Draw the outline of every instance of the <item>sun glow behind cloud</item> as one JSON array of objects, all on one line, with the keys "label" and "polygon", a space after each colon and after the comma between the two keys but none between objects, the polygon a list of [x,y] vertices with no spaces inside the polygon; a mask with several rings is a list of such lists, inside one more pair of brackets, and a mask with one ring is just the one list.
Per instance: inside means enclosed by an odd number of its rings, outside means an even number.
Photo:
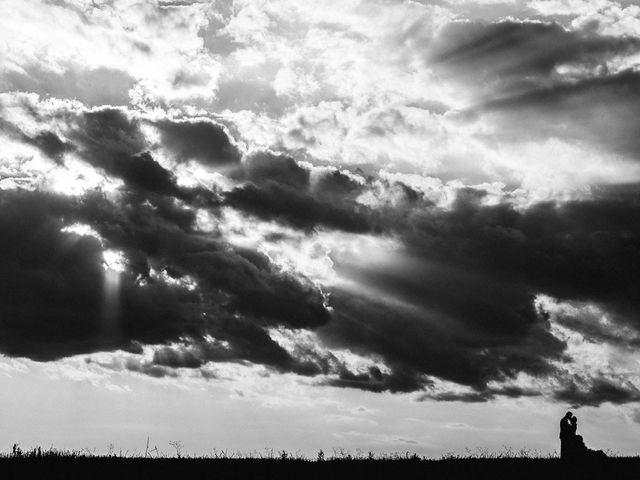
[{"label": "sun glow behind cloud", "polygon": [[103,267],[107,272],[112,271],[112,272],[121,273],[126,270],[126,259],[123,253],[116,250],[108,249],[103,252]]},{"label": "sun glow behind cloud", "polygon": [[72,233],[81,236],[89,236],[95,238],[100,241],[101,245],[103,243],[103,239],[97,231],[89,225],[81,223],[75,223],[61,229],[61,232]]}]

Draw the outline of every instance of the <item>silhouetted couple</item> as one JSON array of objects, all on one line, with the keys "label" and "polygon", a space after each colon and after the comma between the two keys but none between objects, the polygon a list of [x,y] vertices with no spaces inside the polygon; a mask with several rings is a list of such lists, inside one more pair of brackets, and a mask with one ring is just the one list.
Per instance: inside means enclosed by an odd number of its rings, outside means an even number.
[{"label": "silhouetted couple", "polygon": [[560,420],[561,459],[566,460],[579,460],[602,458],[608,457],[602,450],[592,450],[586,447],[582,436],[576,434],[577,430],[577,418],[571,412],[567,412],[565,416]]}]

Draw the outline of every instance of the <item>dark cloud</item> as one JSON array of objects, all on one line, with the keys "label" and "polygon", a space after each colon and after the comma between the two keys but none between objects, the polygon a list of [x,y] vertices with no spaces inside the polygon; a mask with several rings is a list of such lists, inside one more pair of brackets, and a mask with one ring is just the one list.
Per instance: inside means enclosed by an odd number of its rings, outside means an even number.
[{"label": "dark cloud", "polygon": [[499,397],[516,398],[525,396],[540,396],[541,392],[537,390],[527,389],[514,386],[503,386],[499,387],[490,387],[486,388],[481,391],[463,392],[449,392],[427,393],[422,395],[417,399],[420,401],[431,400],[448,402],[453,401],[472,403],[476,403],[489,401]]},{"label": "dark cloud", "polygon": [[[34,134],[29,134],[24,131],[17,125],[0,117],[0,131],[9,137],[23,142],[36,147],[46,155],[57,163],[62,165],[62,158],[65,153],[73,150],[73,145],[64,141],[54,132],[47,130],[42,130]],[[0,105],[0,114],[4,108]]]},{"label": "dark cloud", "polygon": [[99,109],[85,111],[80,113],[77,118],[77,124],[72,132],[73,139],[86,150],[85,159],[90,163],[100,166],[98,162],[111,160],[115,156],[123,157],[138,154],[145,150],[147,146],[144,136],[140,130],[140,123],[138,119],[123,109],[106,107]]},{"label": "dark cloud", "polygon": [[377,392],[388,390],[390,386],[388,380],[389,377],[382,375],[377,367],[373,367],[367,372],[353,372],[344,367],[337,370],[337,375],[329,379],[324,384],[342,388],[355,388],[368,391]]},{"label": "dark cloud", "polygon": [[128,358],[125,363],[125,368],[131,371],[141,373],[156,378],[177,377],[178,373],[173,368],[153,363],[146,363],[138,358]]},{"label": "dark cloud", "polygon": [[363,191],[363,186],[350,177],[336,170],[332,170],[321,174],[312,188],[312,190],[317,196],[338,199],[352,200]]},{"label": "dark cloud", "polygon": [[362,191],[358,184],[337,170],[321,174],[317,182],[312,185],[310,171],[298,165],[290,156],[261,152],[248,157],[243,166],[243,171],[238,175],[239,179],[246,180],[244,184],[233,189],[225,195],[225,201],[229,205],[266,220],[277,220],[297,228],[306,229],[322,226],[352,232],[365,232],[372,229],[372,217],[367,208],[355,202],[355,197]]},{"label": "dark cloud", "polygon": [[452,23],[427,48],[427,60],[437,69],[450,75],[452,80],[462,82],[475,96],[477,105],[468,112],[474,118],[483,114],[496,128],[490,139],[509,142],[556,137],[582,141],[637,158],[640,147],[637,134],[640,105],[638,74],[634,70],[609,72],[610,61],[636,55],[640,50],[640,38],[628,36],[608,36],[595,33],[592,29],[569,30],[555,23],[503,21],[496,23]]},{"label": "dark cloud", "polygon": [[[98,195],[86,200],[87,204],[79,217],[91,224],[116,247],[123,250],[132,257],[142,255],[159,269],[169,269],[171,276],[191,275],[204,289],[208,289],[218,305],[224,305],[229,312],[250,315],[272,324],[283,324],[296,327],[312,327],[323,323],[328,319],[322,295],[313,287],[306,282],[280,272],[265,255],[249,250],[235,249],[225,244],[224,240],[194,231],[192,222],[196,219],[190,211],[182,212],[174,207],[166,212],[155,204],[156,199],[129,197],[124,200],[132,202],[121,206],[114,205]],[[180,225],[173,219],[177,216]]]},{"label": "dark cloud", "polygon": [[90,141],[105,147],[112,151],[131,153],[137,153],[146,146],[145,138],[140,129],[140,120],[131,112],[123,108],[104,107],[96,109],[82,111],[79,121],[79,127],[86,136],[88,142]]},{"label": "dark cloud", "polygon": [[110,308],[104,295],[107,286],[102,264],[102,248],[97,239],[61,232],[65,225],[64,219],[73,209],[73,204],[67,199],[50,195],[15,191],[1,193],[0,224],[4,233],[1,243],[0,280],[2,284],[0,304],[1,349],[5,354],[25,356],[38,360],[49,360],[76,353],[125,347],[133,340],[148,343],[161,342],[185,333],[195,334],[201,330],[200,320],[193,309],[198,301],[195,294],[176,291],[159,284],[151,285],[143,289],[137,287],[132,275],[123,275],[119,289],[118,324],[112,325],[108,313]]},{"label": "dark cloud", "polygon": [[[225,358],[259,362],[284,370],[311,371],[314,367],[285,356],[264,331],[265,324],[312,328],[327,321],[328,316],[322,295],[312,286],[278,271],[267,258],[255,252],[237,252],[220,242],[185,229],[166,218],[147,200],[125,197],[122,204],[115,204],[100,195],[92,195],[79,200],[33,192],[2,192],[0,204],[0,226],[5,234],[0,241],[0,275],[2,290],[0,301],[0,348],[5,354],[24,356],[38,360],[50,360],[73,354],[120,348],[134,350],[135,345],[180,342],[185,338],[201,339],[206,335],[215,335],[229,343],[231,351]],[[129,261],[126,270],[120,274],[115,288],[102,266],[102,250],[106,247],[123,250]],[[97,239],[60,231],[63,227],[76,222],[88,222],[104,237],[105,247]],[[178,287],[151,275],[151,269],[168,271],[176,280],[188,275],[201,286],[193,290]],[[171,361],[159,356],[158,366],[169,366]],[[210,353],[205,359],[215,359]]]},{"label": "dark cloud", "polygon": [[[152,146],[147,141],[141,130],[141,120],[135,115],[125,109],[106,107],[73,113],[66,112],[59,115],[70,127],[67,133],[70,140],[63,145],[68,150],[74,149],[84,161],[97,168],[101,169],[110,176],[123,180],[125,190],[134,195],[154,195],[174,197],[194,205],[215,206],[220,202],[214,189],[178,187],[175,175],[157,162],[149,150]],[[215,127],[214,131],[224,136],[225,141],[230,145],[228,139],[222,130]],[[31,142],[38,142],[44,148],[43,139],[37,138]],[[50,138],[48,148],[56,147]]]},{"label": "dark cloud", "polygon": [[430,211],[420,212],[410,220],[411,229],[405,237],[409,249],[426,260],[444,264],[466,272],[501,280],[515,288],[520,288],[531,293],[545,293],[559,299],[592,301],[603,305],[609,310],[631,318],[640,310],[640,300],[633,293],[639,286],[640,279],[632,266],[640,260],[639,240],[640,236],[640,205],[632,194],[623,199],[618,194],[611,196],[604,192],[589,201],[571,201],[563,203],[539,203],[525,210],[518,210],[507,204],[481,206],[476,191],[467,191],[460,194],[452,210],[445,212]]},{"label": "dark cloud", "polygon": [[489,84],[497,96],[545,86],[563,79],[556,69],[560,66],[570,66],[590,73],[597,68],[606,68],[606,62],[616,56],[624,56],[636,53],[640,50],[640,39],[629,37],[618,37],[599,35],[590,31],[568,30],[555,23],[502,21],[497,23],[479,23],[467,22],[453,23],[444,29],[429,47],[428,61],[449,70],[478,85]]},{"label": "dark cloud", "polygon": [[175,176],[170,172],[159,165],[147,151],[143,153],[129,157],[124,161],[114,161],[107,171],[123,179],[129,185],[146,190],[167,195],[180,195],[180,190],[177,186]]},{"label": "dark cloud", "polygon": [[219,125],[210,121],[200,120],[161,120],[153,124],[160,130],[162,145],[170,150],[181,160],[195,159],[209,166],[220,166],[233,165],[239,162],[241,155],[238,149],[230,140],[223,128]]},{"label": "dark cloud", "polygon": [[[640,190],[635,186],[594,188],[591,200],[538,203],[522,209],[505,202],[486,206],[484,191],[463,188],[450,208],[441,209],[404,184],[348,174],[335,169],[309,169],[283,153],[257,152],[242,159],[222,128],[206,121],[155,121],[163,144],[181,160],[192,159],[217,167],[225,166],[235,187],[225,192],[178,187],[174,174],[155,161],[138,116],[124,110],[111,107],[58,114],[56,121],[69,123],[63,137],[48,129],[27,137],[18,128],[14,133],[61,162],[70,148],[87,163],[126,183],[116,196],[92,192],[76,198],[21,191],[0,192],[0,351],[45,361],[78,353],[122,349],[139,354],[142,345],[157,345],[152,360],[134,359],[125,368],[155,376],[175,375],[175,368],[197,369],[215,361],[254,362],[281,372],[327,376],[323,381],[334,386],[396,392],[425,391],[425,396],[437,400],[484,401],[500,396],[514,397],[538,393],[510,385],[520,373],[562,379],[567,346],[550,332],[549,314],[535,307],[535,295],[543,294],[575,304],[594,304],[609,315],[616,328],[638,331],[640,242]],[[196,228],[197,209],[204,208],[215,220],[220,203],[251,215],[304,230],[322,228],[393,237],[401,247],[382,258],[333,256],[332,260],[343,285],[321,290],[304,277],[286,273],[257,250],[230,246],[217,230],[205,233]],[[555,394],[560,400],[593,404],[604,401],[623,402],[636,398],[624,382],[602,376],[602,380],[575,379]],[[282,347],[267,333],[269,328],[315,329],[325,347],[347,349],[370,360],[367,369],[352,370],[329,352],[299,345],[292,351]],[[591,338],[630,348],[635,344],[588,321],[560,317],[555,320]],[[121,250],[128,261],[119,276],[116,301],[101,262],[104,248]],[[60,231],[75,222],[90,224],[104,240]],[[435,378],[467,386],[464,394],[440,393],[435,387]],[[375,211],[356,201],[364,192],[375,196],[379,206]]]},{"label": "dark cloud", "polygon": [[[592,302],[606,310],[618,322],[639,330],[636,320],[640,306],[633,292],[638,289],[639,278],[633,267],[640,261],[639,201],[633,188],[608,188],[596,193],[593,200],[537,204],[522,211],[508,204],[482,205],[483,191],[461,190],[450,211],[416,202],[402,203],[403,214],[383,210],[382,226],[402,239],[404,246],[383,263],[342,260],[335,266],[339,273],[361,287],[347,291],[335,288],[330,291],[331,320],[317,291],[275,271],[266,258],[255,252],[224,248],[216,241],[194,234],[186,235],[188,216],[180,230],[160,229],[145,219],[144,209],[125,220],[92,214],[92,218],[101,218],[100,232],[117,245],[133,245],[160,269],[163,265],[176,278],[189,274],[209,291],[220,292],[215,302],[228,313],[256,319],[257,323],[231,325],[242,330],[243,344],[219,322],[210,323],[207,331],[229,342],[234,353],[199,347],[188,354],[157,356],[158,365],[200,366],[207,361],[244,359],[267,364],[279,370],[307,374],[330,373],[330,385],[380,391],[428,391],[433,377],[472,387],[472,391],[456,398],[461,401],[484,401],[499,396],[518,396],[538,393],[513,386],[493,387],[492,382],[509,382],[522,372],[541,377],[560,375],[551,361],[567,361],[564,344],[549,332],[548,314],[533,307],[535,295],[543,293],[561,300]],[[279,347],[261,329],[261,324],[303,328],[317,328],[323,343],[332,348],[347,348],[359,355],[381,357],[391,373],[384,373],[373,364],[368,372],[351,371],[337,361],[308,354],[290,355]],[[307,177],[288,161],[244,174],[259,183],[248,183],[256,189],[271,185],[307,190]],[[332,172],[325,177],[323,191],[333,190],[348,196],[356,186]],[[426,393],[435,400],[454,400],[450,395]],[[276,209],[265,209],[265,218],[277,218]],[[616,336],[608,336],[607,341],[616,342]]]},{"label": "dark cloud", "polygon": [[240,255],[232,255],[229,251],[221,250],[215,251],[205,250],[197,248],[183,253],[177,260],[179,266],[187,268],[204,284],[216,288],[224,288],[234,295],[226,304],[227,308],[233,311],[258,317],[269,323],[286,325],[294,328],[313,327],[323,324],[328,320],[328,315],[323,303],[323,297],[315,288],[305,284],[294,278],[280,272],[263,256],[264,265],[257,265]]},{"label": "dark cloud", "polygon": [[90,164],[104,170],[107,174],[122,179],[128,187],[134,191],[140,190],[165,195],[182,196],[182,190],[177,186],[175,176],[159,164],[146,149],[147,143],[140,129],[140,121],[121,109],[106,108],[83,112],[77,121],[76,129],[71,133],[72,139],[79,147],[79,151],[83,159]]},{"label": "dark cloud", "polygon": [[[528,325],[515,334],[493,332],[491,326],[485,329],[483,322],[489,315],[473,317],[466,320],[473,330],[467,330],[453,316],[447,317],[445,313],[433,312],[391,299],[388,295],[380,293],[376,296],[358,295],[353,292],[332,290],[331,303],[336,319],[317,331],[325,343],[333,347],[346,348],[364,356],[379,355],[392,370],[389,375],[364,375],[360,378],[342,378],[333,383],[375,390],[408,391],[419,390],[431,384],[431,376],[470,386],[486,395],[487,381],[512,379],[520,370],[535,374],[549,373],[553,370],[547,362],[548,358],[558,358],[564,345],[548,333],[544,315],[531,318]],[[460,303],[466,303],[465,292],[458,292]],[[501,319],[508,326],[509,319]],[[429,294],[427,286],[424,294]]]},{"label": "dark cloud", "polygon": [[549,332],[548,313],[534,308],[535,295],[545,294],[560,300],[589,302],[600,306],[616,322],[606,333],[586,321],[576,330],[614,344],[630,347],[629,339],[614,333],[624,326],[640,331],[637,321],[640,304],[634,292],[640,288],[640,278],[634,266],[640,262],[640,206],[635,189],[603,189],[589,201],[537,204],[521,211],[508,204],[482,205],[483,192],[463,189],[451,209],[421,208],[395,221],[392,229],[404,239],[404,248],[384,259],[364,263],[357,259],[343,259],[335,265],[338,272],[361,287],[358,291],[332,290],[330,298],[335,320],[320,329],[319,333],[327,344],[352,350],[363,355],[380,355],[391,369],[391,374],[380,379],[344,376],[333,383],[373,390],[411,391],[429,386],[429,378],[435,377],[471,387],[472,391],[459,399],[466,401],[481,401],[500,395],[514,396],[536,394],[513,387],[489,387],[491,381],[506,382],[523,372],[542,377],[561,375],[552,361],[566,362],[565,345]]},{"label": "dark cloud", "polygon": [[307,169],[300,167],[294,159],[284,154],[278,154],[267,152],[257,152],[247,157],[244,164],[244,178],[258,185],[262,185],[266,183],[271,182],[296,189],[303,190],[309,186],[310,177],[310,173]]},{"label": "dark cloud", "polygon": [[640,390],[632,383],[619,378],[611,378],[602,374],[592,378],[580,378],[570,380],[568,385],[554,394],[555,399],[569,404],[573,407],[586,406],[597,406],[605,402],[609,402],[615,404],[622,404],[640,401]]},{"label": "dark cloud", "polygon": [[[222,242],[193,230],[194,217],[187,208],[182,214],[162,197],[140,197],[131,192],[116,202],[96,193],[76,200],[61,196],[32,192],[10,191],[0,194],[0,228],[6,233],[0,241],[0,275],[2,290],[0,301],[0,350],[5,354],[45,361],[80,353],[119,349],[141,354],[140,345],[159,344],[151,361],[130,357],[124,366],[130,370],[157,377],[176,376],[175,368],[199,368],[209,362],[250,362],[265,365],[277,371],[313,375],[349,371],[335,357],[299,346],[293,354],[287,352],[268,335],[264,327],[281,325],[290,328],[315,328],[329,320],[323,297],[314,287],[275,268],[266,256],[252,250],[233,249]],[[126,270],[119,274],[116,288],[103,268],[102,251],[107,247],[124,251],[127,261]],[[61,231],[64,227],[77,222],[88,223],[104,238],[104,245],[94,238]],[[151,268],[177,281],[187,275],[198,283],[198,289],[188,290],[160,280],[152,274]]]},{"label": "dark cloud", "polygon": [[277,220],[302,229],[311,229],[317,226],[324,226],[336,229],[353,232],[366,232],[371,228],[365,216],[360,215],[358,211],[319,201],[307,194],[271,182],[261,187],[251,184],[239,187],[226,194],[226,202],[232,206],[266,220]]},{"label": "dark cloud", "polygon": [[568,137],[599,145],[607,149],[627,154],[635,160],[640,159],[640,144],[637,133],[639,127],[638,116],[640,109],[640,74],[634,71],[624,71],[617,74],[587,79],[567,84],[562,84],[530,91],[523,94],[486,103],[475,108],[474,112],[486,115],[495,121],[499,128],[496,137],[501,140],[514,141],[523,139],[554,137]]},{"label": "dark cloud", "polygon": [[58,135],[49,131],[44,131],[35,135],[33,138],[29,139],[29,142],[35,145],[48,156],[60,163],[62,156],[64,153],[73,149],[70,145],[60,139]]},{"label": "dark cloud", "polygon": [[261,364],[279,372],[308,376],[327,375],[332,379],[321,383],[335,386],[364,388],[374,391],[384,390],[384,377],[378,367],[373,366],[365,373],[353,372],[340,360],[330,352],[319,351],[310,345],[296,345],[291,353],[286,350],[269,336],[265,330],[255,323],[245,318],[227,318],[214,324],[210,331],[215,337],[215,341],[192,339],[180,345],[164,346],[156,349],[150,361],[134,362],[132,370],[144,372],[154,366],[166,369],[175,369],[180,368],[199,369],[206,375],[202,367],[209,362],[233,362]]},{"label": "dark cloud", "polygon": [[210,342],[199,340],[186,345],[178,346],[165,346],[155,350],[151,363],[155,365],[172,368],[200,368],[208,362],[249,362],[268,366],[280,372],[292,372],[302,375],[316,375],[322,373],[321,364],[324,360],[316,355],[310,358],[299,359],[291,355],[269,336],[267,332],[256,323],[246,318],[229,318],[214,323],[211,333],[216,337],[216,342]]}]

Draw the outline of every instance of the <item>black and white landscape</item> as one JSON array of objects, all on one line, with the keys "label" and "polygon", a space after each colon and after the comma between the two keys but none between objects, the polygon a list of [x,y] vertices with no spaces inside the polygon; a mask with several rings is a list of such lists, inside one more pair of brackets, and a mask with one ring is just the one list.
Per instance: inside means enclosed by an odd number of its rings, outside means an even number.
[{"label": "black and white landscape", "polygon": [[144,453],[151,444],[172,455],[177,444],[186,452],[287,450],[315,456],[317,451],[409,452],[431,457],[477,449],[525,448],[545,455],[559,450],[558,421],[569,408],[580,418],[580,431],[590,447],[635,455],[640,422],[640,2],[605,0],[1,0],[0,11],[0,450],[18,445]]}]

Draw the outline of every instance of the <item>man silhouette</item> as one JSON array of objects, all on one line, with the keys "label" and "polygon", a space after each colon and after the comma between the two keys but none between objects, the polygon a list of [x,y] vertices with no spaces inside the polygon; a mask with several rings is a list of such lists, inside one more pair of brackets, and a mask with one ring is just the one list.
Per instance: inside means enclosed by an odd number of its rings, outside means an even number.
[{"label": "man silhouette", "polygon": [[572,430],[571,419],[573,415],[569,410],[565,415],[560,421],[560,433],[559,437],[561,441],[561,446],[560,455],[561,459],[567,459],[570,455],[571,443],[575,434],[575,430]]}]

